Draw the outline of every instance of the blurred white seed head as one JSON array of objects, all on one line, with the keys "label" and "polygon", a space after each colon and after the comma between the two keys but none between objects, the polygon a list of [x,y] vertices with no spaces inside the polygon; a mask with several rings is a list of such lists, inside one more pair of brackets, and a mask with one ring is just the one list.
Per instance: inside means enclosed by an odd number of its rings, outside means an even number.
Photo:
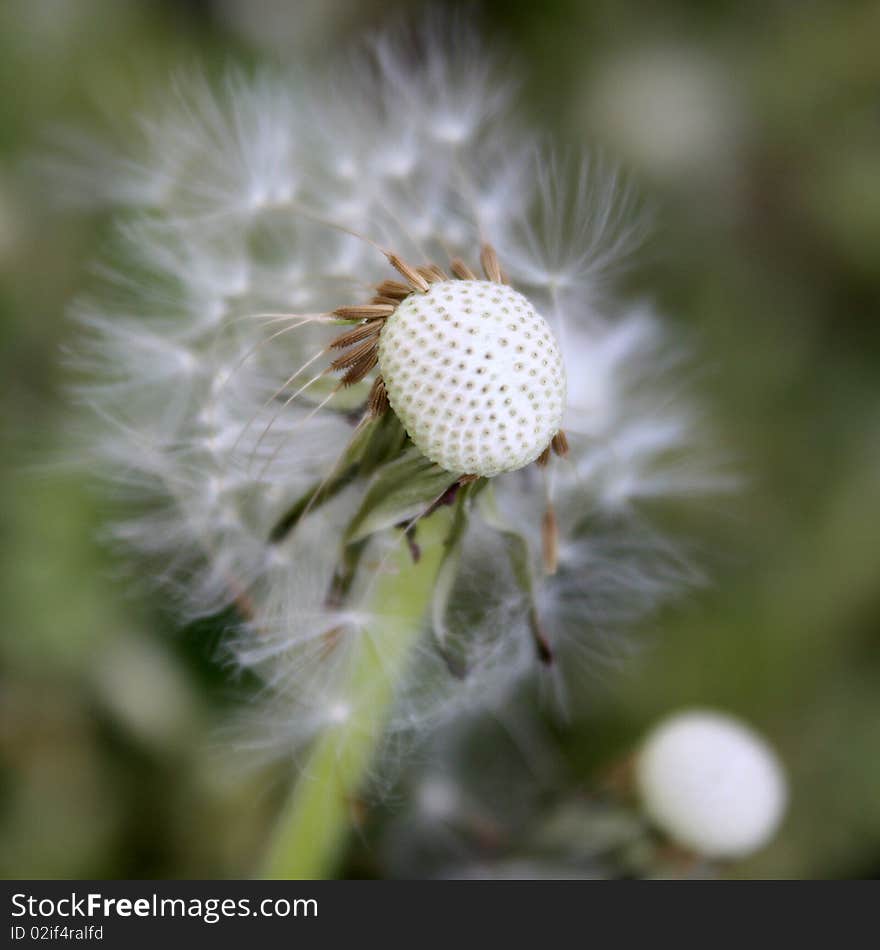
[{"label": "blurred white seed head", "polygon": [[[699,577],[676,545],[650,527],[647,502],[716,488],[713,472],[698,462],[699,416],[682,394],[681,356],[648,305],[614,305],[610,280],[643,231],[630,190],[608,164],[586,157],[555,158],[517,121],[510,86],[493,58],[469,33],[435,24],[417,36],[379,35],[354,59],[295,73],[231,73],[219,84],[188,74],[127,134],[125,151],[91,144],[67,178],[71,197],[102,201],[116,209],[115,241],[101,265],[96,288],[75,306],[83,333],[74,358],[86,377],[78,395],[95,413],[90,459],[118,490],[121,514],[113,536],[145,557],[187,617],[234,608],[233,660],[262,677],[267,698],[260,747],[287,750],[344,715],[358,717],[357,699],[346,694],[347,657],[367,637],[381,656],[385,608],[372,594],[394,551],[419,542],[418,517],[436,504],[461,505],[454,543],[449,542],[424,635],[396,689],[391,732],[413,730],[471,707],[491,706],[524,678],[540,675],[582,683],[582,663],[614,649],[618,629]],[[494,476],[458,486],[457,475]]]},{"label": "blurred white seed head", "polygon": [[649,733],[637,756],[637,784],[647,815],[675,842],[704,856],[715,858],[740,858],[753,852],[770,842],[783,816],[787,801],[787,784],[776,754],[761,737],[734,717],[712,711],[694,710],[675,715],[663,721]]}]

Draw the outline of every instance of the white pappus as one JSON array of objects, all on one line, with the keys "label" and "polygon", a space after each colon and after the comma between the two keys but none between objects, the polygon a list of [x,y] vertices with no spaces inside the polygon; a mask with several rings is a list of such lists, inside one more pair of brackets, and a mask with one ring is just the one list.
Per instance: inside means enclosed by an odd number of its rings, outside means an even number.
[{"label": "white pappus", "polygon": [[[554,158],[515,118],[511,87],[484,48],[467,33],[445,38],[439,30],[410,41],[385,35],[341,67],[292,75],[232,73],[217,85],[195,75],[179,78],[170,97],[132,132],[124,157],[103,151],[91,188],[119,209],[114,255],[102,266],[100,287],[75,306],[84,333],[75,358],[88,377],[78,394],[98,414],[93,459],[120,491],[126,514],[114,536],[148,556],[188,617],[235,607],[240,618],[230,640],[236,661],[261,675],[274,713],[266,719],[265,746],[284,750],[357,711],[346,691],[346,646],[381,629],[384,619],[370,592],[393,552],[408,543],[418,557],[419,518],[441,505],[455,514],[424,632],[395,688],[391,734],[497,699],[528,676],[580,674],[582,658],[608,651],[618,628],[696,578],[672,542],[651,529],[640,508],[645,500],[698,492],[712,485],[711,473],[692,456],[699,420],[680,393],[679,356],[648,306],[611,306],[607,279],[640,239],[642,226],[627,185],[602,161]],[[430,339],[421,340],[419,320],[433,321]]]}]

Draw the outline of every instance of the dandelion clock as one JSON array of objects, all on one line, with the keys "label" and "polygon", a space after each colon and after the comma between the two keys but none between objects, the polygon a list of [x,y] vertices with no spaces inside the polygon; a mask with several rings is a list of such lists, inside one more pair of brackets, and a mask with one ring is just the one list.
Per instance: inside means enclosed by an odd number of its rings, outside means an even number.
[{"label": "dandelion clock", "polygon": [[117,492],[120,514],[112,533],[183,618],[231,613],[228,655],[262,683],[260,703],[249,711],[251,743],[267,755],[297,760],[301,774],[279,826],[264,873],[285,876],[326,874],[344,838],[352,796],[369,781],[381,782],[394,753],[453,716],[496,708],[517,686],[538,679],[562,702],[583,686],[587,666],[622,627],[696,578],[674,543],[650,526],[644,502],[703,491],[714,479],[696,460],[697,416],[681,396],[681,360],[649,306],[615,304],[610,293],[615,269],[635,249],[643,228],[629,189],[606,163],[584,156],[557,157],[517,120],[510,81],[472,35],[437,27],[413,36],[382,35],[327,71],[230,73],[216,83],[197,75],[181,75],[125,137],[126,151],[94,146],[68,180],[72,192],[113,206],[116,228],[95,287],[74,306],[81,330],[74,354],[85,379],[77,394],[94,418],[90,459]]}]

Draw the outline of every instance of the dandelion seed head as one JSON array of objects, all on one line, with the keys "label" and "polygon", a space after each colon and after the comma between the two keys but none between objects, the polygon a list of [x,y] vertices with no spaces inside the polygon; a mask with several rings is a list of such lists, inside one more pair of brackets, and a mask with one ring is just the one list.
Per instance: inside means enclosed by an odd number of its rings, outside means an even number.
[{"label": "dandelion seed head", "polygon": [[762,737],[733,717],[709,710],[692,710],[675,715],[660,723],[647,737],[637,757],[637,783],[646,811],[654,822],[678,843],[703,855],[718,858],[742,857],[760,848],[772,838],[783,816],[787,799],[786,781],[776,755]]},{"label": "dandelion seed head", "polygon": [[449,471],[488,476],[521,468],[538,458],[561,426],[566,394],[565,372],[559,348],[550,327],[519,292],[488,281],[463,280],[435,282],[425,294],[408,296],[383,327],[379,349],[379,365],[391,404],[416,445],[427,457]]},{"label": "dandelion seed head", "polygon": [[[464,513],[456,544],[446,545],[446,572],[405,672],[391,684],[390,733],[415,732],[464,711],[490,707],[528,677],[568,675],[574,684],[597,653],[615,651],[618,628],[694,582],[698,575],[674,541],[653,531],[640,502],[714,488],[713,469],[693,459],[699,420],[683,390],[680,352],[647,304],[629,308],[613,303],[612,278],[644,230],[630,189],[608,162],[555,155],[518,123],[511,84],[471,32],[432,25],[412,43],[396,33],[382,34],[345,63],[287,73],[232,71],[220,82],[184,73],[127,136],[130,153],[78,142],[67,189],[116,208],[117,226],[92,288],[74,307],[82,333],[72,359],[85,378],[76,395],[97,420],[88,460],[114,484],[121,514],[111,533],[116,542],[136,550],[186,619],[233,607],[239,616],[228,642],[231,663],[254,672],[265,685],[264,729],[281,751],[309,739],[344,707],[355,722],[361,709],[347,689],[347,661],[367,644],[381,657],[390,608],[375,602],[375,590],[402,548],[421,554],[421,518],[434,509]],[[428,478],[429,490],[418,505],[369,522],[374,527],[350,544],[351,530],[401,459]],[[552,524],[556,564],[541,550]],[[468,491],[455,475],[482,476]]]}]

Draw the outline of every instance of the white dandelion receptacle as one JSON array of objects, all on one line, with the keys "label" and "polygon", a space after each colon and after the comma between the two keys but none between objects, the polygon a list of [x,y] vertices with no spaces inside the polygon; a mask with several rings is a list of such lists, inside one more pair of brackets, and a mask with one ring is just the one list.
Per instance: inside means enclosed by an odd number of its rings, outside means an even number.
[{"label": "white dandelion receptacle", "polygon": [[414,294],[405,299],[383,327],[379,345],[379,364],[390,403],[417,447],[430,459],[451,472],[488,476],[522,468],[540,456],[560,429],[565,406],[566,380],[561,353],[549,325],[519,292],[491,281],[465,280],[437,282],[424,294]]}]

